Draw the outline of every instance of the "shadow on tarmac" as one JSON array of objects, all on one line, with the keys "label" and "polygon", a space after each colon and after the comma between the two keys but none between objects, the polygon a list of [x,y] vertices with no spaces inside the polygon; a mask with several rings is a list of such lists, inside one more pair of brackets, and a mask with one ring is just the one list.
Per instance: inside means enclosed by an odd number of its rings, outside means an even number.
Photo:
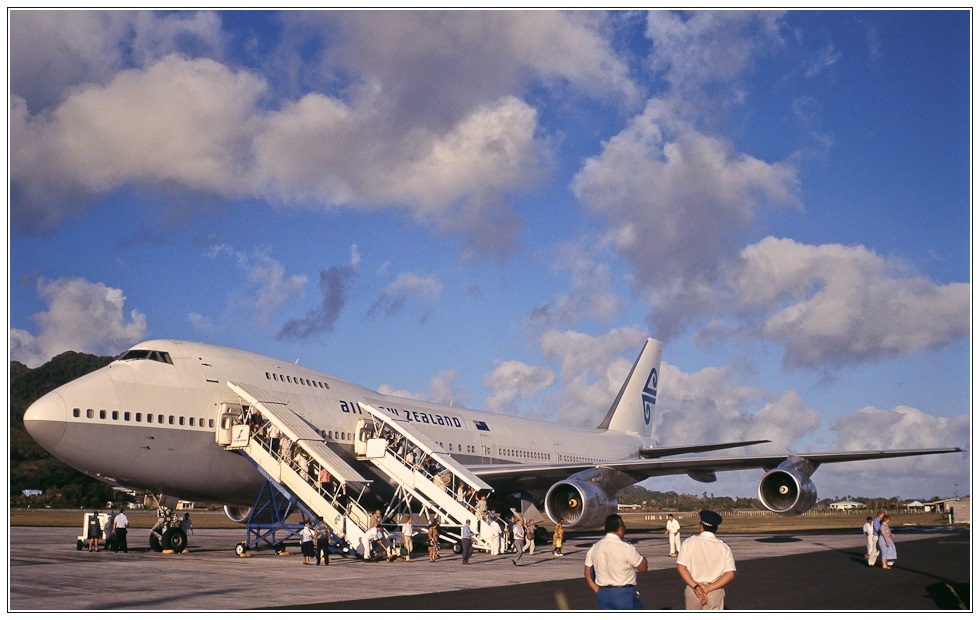
[{"label": "shadow on tarmac", "polygon": [[[970,538],[968,529],[944,537],[906,542],[897,541],[899,560],[891,571],[869,567],[860,552],[834,550],[738,562],[736,578],[726,590],[726,610],[969,610]],[[582,577],[573,579],[394,597],[278,608],[283,609],[374,610],[596,610],[595,598]],[[639,574],[638,590],[646,610],[683,610],[683,584],[675,569],[664,569]],[[793,537],[777,536],[770,540],[777,542]]]}]

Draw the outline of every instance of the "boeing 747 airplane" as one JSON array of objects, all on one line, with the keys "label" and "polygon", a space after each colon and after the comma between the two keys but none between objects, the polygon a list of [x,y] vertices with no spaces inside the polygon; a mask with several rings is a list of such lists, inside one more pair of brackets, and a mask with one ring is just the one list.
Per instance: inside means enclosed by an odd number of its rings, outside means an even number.
[{"label": "boeing 747 airplane", "polygon": [[255,409],[306,450],[339,480],[370,487],[366,510],[384,506],[395,490],[406,483],[397,462],[386,468],[381,458],[367,458],[368,443],[382,428],[393,429],[455,472],[456,480],[491,496],[491,503],[514,502],[518,496],[531,501],[553,521],[561,518],[566,529],[596,529],[617,507],[616,492],[650,477],[685,474],[699,481],[712,482],[720,470],[764,469],[757,495],[770,511],[789,516],[801,514],[814,505],[817,495],[811,476],[820,464],[954,452],[960,448],[934,448],[861,452],[735,456],[690,456],[694,454],[762,443],[766,440],[704,445],[656,446],[650,436],[658,393],[662,343],[648,339],[612,406],[594,429],[585,429],[385,395],[303,366],[231,348],[173,340],[153,340],[136,345],[106,367],[64,385],[31,405],[23,418],[28,433],[51,454],[80,471],[112,485],[185,499],[225,504],[230,519],[245,519],[270,476],[282,479],[256,455],[250,457],[230,444],[232,429],[249,428],[240,421]]}]

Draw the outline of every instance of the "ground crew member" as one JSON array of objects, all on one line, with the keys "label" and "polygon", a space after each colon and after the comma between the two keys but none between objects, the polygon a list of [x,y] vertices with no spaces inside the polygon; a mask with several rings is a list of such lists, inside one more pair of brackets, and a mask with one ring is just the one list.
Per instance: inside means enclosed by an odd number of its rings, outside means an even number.
[{"label": "ground crew member", "polygon": [[647,572],[647,560],[637,551],[633,545],[623,540],[626,532],[625,524],[619,515],[615,514],[607,517],[605,521],[605,536],[590,549],[586,556],[584,575],[589,586],[597,595],[599,609],[643,609],[636,587],[636,572]]},{"label": "ground crew member", "polygon": [[121,507],[119,514],[113,519],[113,534],[115,538],[115,552],[122,551],[128,554],[127,535],[129,520],[125,513],[125,509]]},{"label": "ground crew member", "polygon": [[666,532],[669,542],[669,553],[670,557],[676,557],[681,544],[680,531],[680,525],[678,520],[674,518],[672,514],[667,515]]},{"label": "ground crew member", "polygon": [[735,578],[735,564],[730,547],[714,535],[723,518],[713,511],[705,510],[700,512],[700,533],[685,540],[681,547],[677,562],[677,570],[688,587],[684,590],[686,610],[724,610],[724,586]]}]

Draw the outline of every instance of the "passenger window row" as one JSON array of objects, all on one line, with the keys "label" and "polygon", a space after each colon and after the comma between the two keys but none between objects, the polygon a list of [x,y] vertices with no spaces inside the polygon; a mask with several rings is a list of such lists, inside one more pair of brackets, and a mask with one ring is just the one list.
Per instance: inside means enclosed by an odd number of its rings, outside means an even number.
[{"label": "passenger window row", "polygon": [[[86,409],[83,416],[87,419],[95,419],[120,421],[163,425],[213,429],[215,425],[214,419],[210,419],[170,415],[125,411],[121,412],[117,411]],[[71,415],[75,418],[82,418],[82,409],[74,408]]]},{"label": "passenger window row", "polygon": [[[475,454],[476,452],[475,446],[471,445],[456,444],[450,443],[448,448],[449,452],[463,452],[465,448],[465,452]],[[445,448],[443,442],[437,442],[439,446]]]},{"label": "passenger window row", "polygon": [[550,454],[546,453],[532,451],[518,450],[514,449],[498,448],[498,455],[503,456],[510,456],[522,458],[528,458],[542,460],[551,460]]},{"label": "passenger window row", "polygon": [[326,382],[315,380],[311,380],[300,377],[295,377],[288,375],[266,372],[265,375],[268,380],[323,389],[330,389],[328,384]]}]

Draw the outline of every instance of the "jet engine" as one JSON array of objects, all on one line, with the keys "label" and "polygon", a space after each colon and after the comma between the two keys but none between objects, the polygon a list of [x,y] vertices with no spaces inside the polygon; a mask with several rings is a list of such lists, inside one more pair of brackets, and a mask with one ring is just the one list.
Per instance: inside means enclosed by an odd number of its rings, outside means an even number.
[{"label": "jet engine", "polygon": [[761,501],[768,510],[783,516],[798,516],[810,509],[817,502],[817,494],[816,489],[810,478],[817,467],[805,459],[797,457],[791,457],[764,475],[760,483],[758,493]]},{"label": "jet engine", "polygon": [[225,515],[232,521],[238,523],[246,522],[252,513],[252,507],[233,506],[225,505],[224,510]]},{"label": "jet engine", "polygon": [[607,516],[616,512],[618,508],[618,501],[611,497],[600,487],[582,480],[567,479],[552,486],[546,494],[545,503],[546,514],[553,522],[560,518],[565,529],[588,529],[601,528]]}]

